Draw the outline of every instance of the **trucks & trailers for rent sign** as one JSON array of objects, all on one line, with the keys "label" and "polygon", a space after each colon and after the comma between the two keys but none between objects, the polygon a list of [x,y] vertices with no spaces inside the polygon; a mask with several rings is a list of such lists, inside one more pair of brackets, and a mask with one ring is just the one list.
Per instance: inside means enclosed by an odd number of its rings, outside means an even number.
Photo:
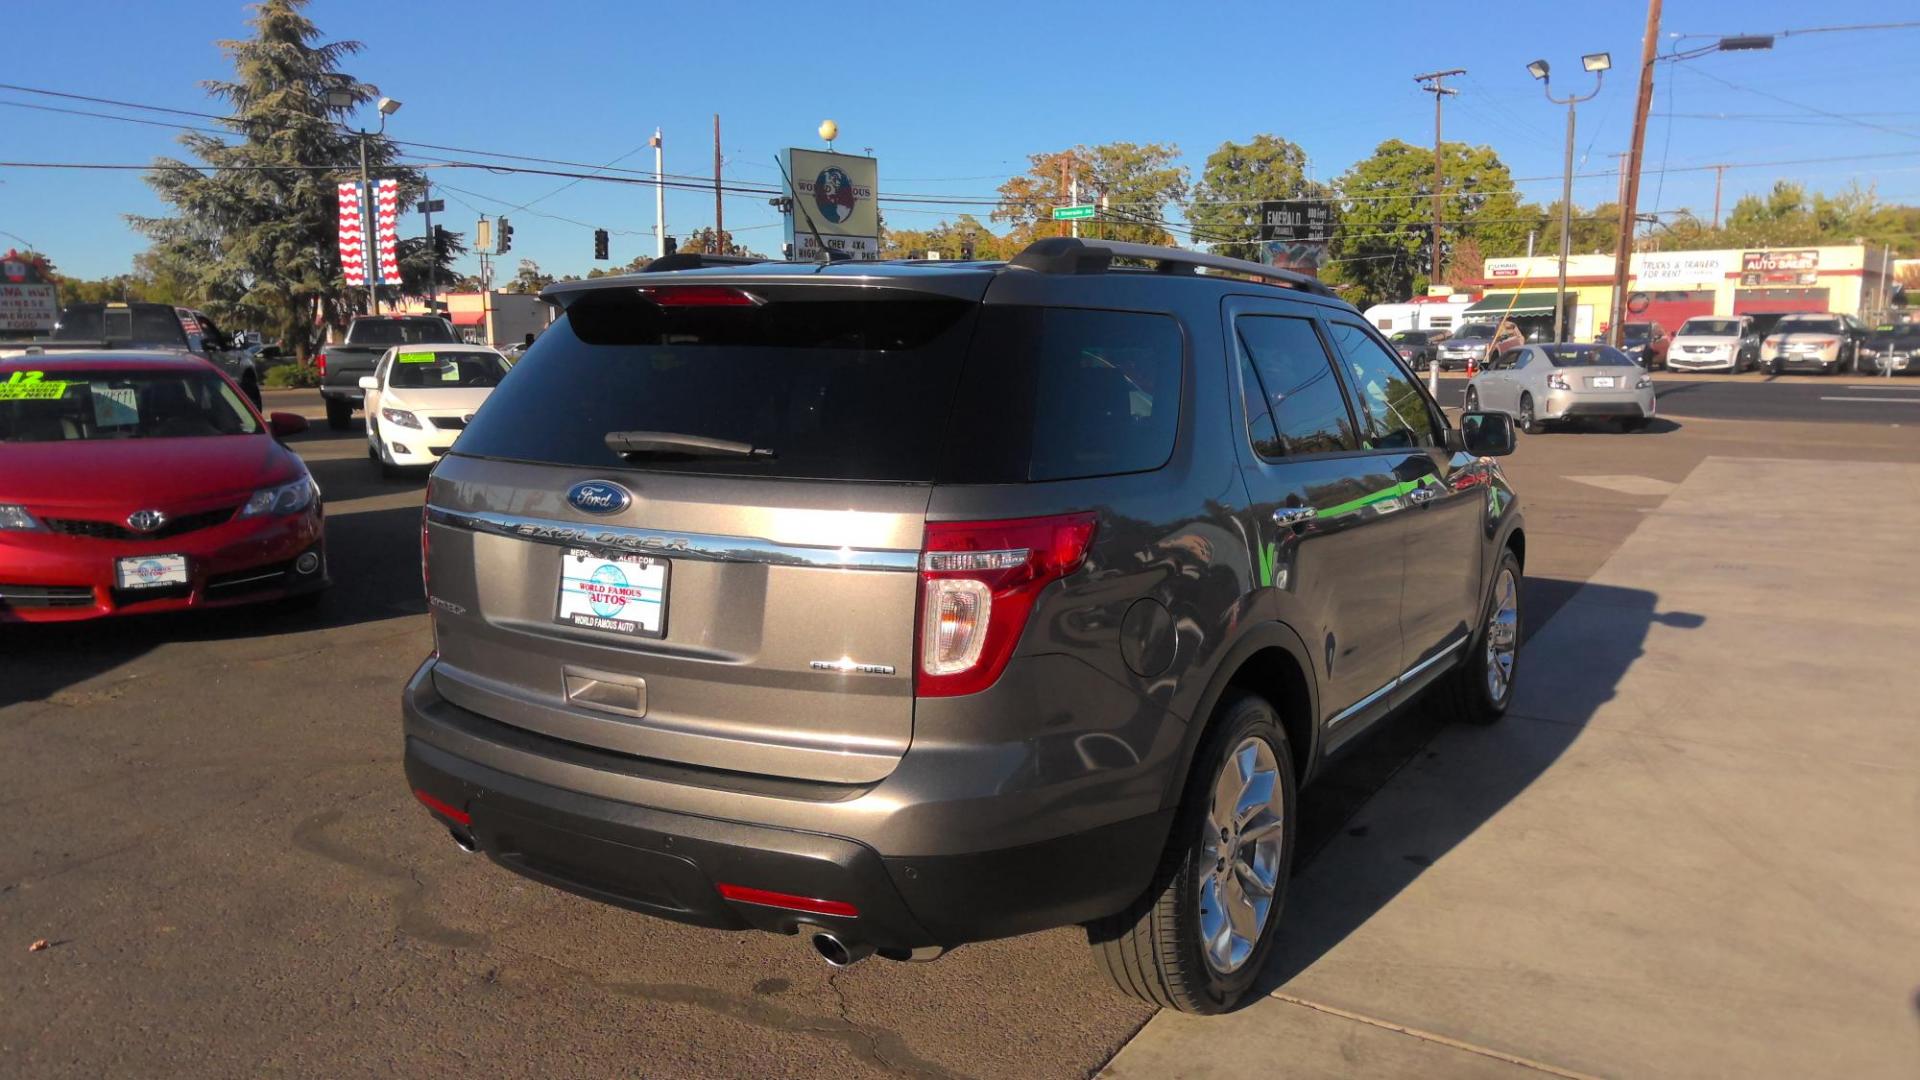
[{"label": "trucks & trailers for rent sign", "polygon": [[794,188],[795,207],[787,222],[787,242],[792,246],[795,259],[809,260],[821,257],[813,229],[830,249],[846,253],[856,260],[877,260],[880,256],[876,158],[794,148],[787,151],[787,169]]}]

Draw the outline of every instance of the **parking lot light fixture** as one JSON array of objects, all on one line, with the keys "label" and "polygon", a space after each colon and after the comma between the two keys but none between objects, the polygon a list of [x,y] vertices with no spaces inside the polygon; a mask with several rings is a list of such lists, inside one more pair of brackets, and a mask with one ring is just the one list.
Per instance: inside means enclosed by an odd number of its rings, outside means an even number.
[{"label": "parking lot light fixture", "polygon": [[1610,68],[1610,54],[1603,52],[1583,55],[1582,67],[1596,76],[1594,89],[1585,95],[1569,95],[1564,98],[1556,98],[1551,91],[1549,77],[1550,68],[1546,60],[1537,60],[1527,65],[1528,72],[1543,84],[1543,91],[1550,102],[1566,105],[1568,109],[1566,129],[1556,299],[1553,342],[1565,342],[1565,311],[1567,271],[1570,257],[1571,202],[1577,104],[1596,96],[1604,81],[1604,72]]},{"label": "parking lot light fixture", "polygon": [[1596,73],[1611,69],[1610,53],[1601,52],[1592,54],[1587,54],[1582,57],[1582,63],[1584,70]]},{"label": "parking lot light fixture", "polygon": [[1549,79],[1550,67],[1547,61],[1543,59],[1534,61],[1527,65],[1527,69],[1533,77],[1544,82]]}]

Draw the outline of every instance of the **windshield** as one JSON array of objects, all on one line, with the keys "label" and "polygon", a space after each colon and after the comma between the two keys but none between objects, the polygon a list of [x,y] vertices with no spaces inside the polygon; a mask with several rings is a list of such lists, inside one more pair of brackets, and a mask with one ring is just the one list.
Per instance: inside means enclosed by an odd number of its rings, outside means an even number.
[{"label": "windshield", "polygon": [[1681,328],[1680,335],[1715,336],[1736,336],[1740,330],[1738,320],[1726,319],[1705,319],[1697,318],[1688,320]]},{"label": "windshield", "polygon": [[1636,367],[1635,362],[1618,350],[1609,346],[1541,346],[1540,350],[1555,367],[1591,366],[1596,367]]},{"label": "windshield", "polygon": [[388,387],[396,389],[424,389],[485,388],[497,386],[506,373],[507,365],[502,357],[486,353],[437,353],[429,351],[412,352],[404,351],[397,353],[388,378]]},{"label": "windshield", "polygon": [[1395,344],[1426,344],[1430,339],[1431,331],[1403,331],[1393,334],[1389,340]]},{"label": "windshield", "polygon": [[416,344],[446,343],[452,340],[444,323],[438,318],[359,320],[350,325],[347,344],[385,346]]},{"label": "windshield", "polygon": [[1639,323],[1630,323],[1623,326],[1623,340],[1633,342],[1648,341],[1652,336],[1651,324]]},{"label": "windshield", "polygon": [[52,335],[55,340],[103,341],[108,340],[137,345],[157,345],[173,348],[184,348],[187,343],[178,317],[172,308],[156,304],[119,305],[83,304],[64,308]]},{"label": "windshield", "polygon": [[1473,339],[1491,339],[1495,328],[1493,323],[1468,323],[1454,334],[1452,340]]},{"label": "windshield", "polygon": [[262,426],[225,380],[210,370],[202,372],[165,370],[87,371],[42,371],[27,369],[0,369],[0,442],[43,442],[112,439],[194,437],[255,434]]},{"label": "windshield", "polygon": [[1783,318],[1775,325],[1775,332],[1783,334],[1798,333],[1840,333],[1840,326],[1837,320],[1827,319],[1787,319]]}]

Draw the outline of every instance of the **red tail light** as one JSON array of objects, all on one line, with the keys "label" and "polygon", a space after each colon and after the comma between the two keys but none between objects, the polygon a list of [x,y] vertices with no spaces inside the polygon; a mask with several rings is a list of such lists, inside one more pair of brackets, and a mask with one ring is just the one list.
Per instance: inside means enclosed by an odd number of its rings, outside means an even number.
[{"label": "red tail light", "polygon": [[461,825],[471,825],[470,814],[434,797],[423,790],[415,789],[414,794],[417,800],[431,810]]},{"label": "red tail light", "polygon": [[324,351],[315,356],[315,363],[318,374],[323,377],[327,374],[327,355]]},{"label": "red tail light", "polygon": [[845,902],[799,896],[742,886],[720,883],[716,887],[724,899],[822,915],[849,917],[858,917],[858,911],[854,905]]},{"label": "red tail light", "polygon": [[1049,517],[985,522],[940,522],[927,524],[921,560],[921,590],[915,689],[918,697],[952,696],[973,693],[991,686],[1004,670],[1039,593],[1046,585],[1075,571],[1083,563],[1095,531],[1096,516],[1090,512]]},{"label": "red tail light", "polygon": [[736,287],[711,285],[670,285],[642,287],[638,291],[643,298],[663,307],[756,307],[764,302],[762,298]]}]

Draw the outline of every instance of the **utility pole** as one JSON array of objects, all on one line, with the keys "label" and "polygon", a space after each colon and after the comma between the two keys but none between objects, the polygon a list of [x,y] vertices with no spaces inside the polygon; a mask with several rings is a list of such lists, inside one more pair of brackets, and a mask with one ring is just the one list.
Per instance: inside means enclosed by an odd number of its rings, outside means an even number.
[{"label": "utility pole", "polygon": [[[1077,168],[1070,178],[1069,205],[1079,206]],[[1079,221],[1075,220],[1071,222],[1071,231],[1070,235],[1077,238],[1079,234]]]},{"label": "utility pole", "polygon": [[713,159],[715,211],[715,253],[726,255],[724,233],[722,197],[722,163],[720,133],[720,117],[714,114],[714,155]]},{"label": "utility pole", "polygon": [[363,130],[358,132],[362,234],[362,247],[370,315],[379,315],[377,288],[378,264],[375,238],[378,234],[378,215],[369,178],[367,146],[368,133]]},{"label": "utility pole", "polygon": [[1713,165],[1716,174],[1715,187],[1715,198],[1712,222],[1713,228],[1718,229],[1720,222],[1722,199],[1722,182],[1726,165]]},{"label": "utility pole", "polygon": [[[1062,200],[1061,205],[1072,205],[1063,201],[1068,197],[1068,185],[1069,163],[1072,157],[1071,152],[1062,156],[1060,163],[1060,178],[1058,198]],[[1063,222],[1061,226],[1062,235],[1072,235],[1071,226],[1067,223]]]},{"label": "utility pole", "polygon": [[428,283],[429,287],[428,308],[429,313],[436,311],[435,304],[437,297],[437,260],[438,250],[432,220],[431,183],[429,178],[423,181],[422,205],[425,222],[425,231],[427,243],[428,267]]},{"label": "utility pole", "polygon": [[1619,223],[1608,343],[1617,346],[1621,343],[1625,316],[1626,295],[1637,213],[1637,203],[1647,120],[1652,94],[1662,6],[1661,0],[1650,0],[1643,39],[1642,64],[1630,149],[1626,193],[1622,203]]},{"label": "utility pole", "polygon": [[663,141],[660,128],[656,128],[655,132],[648,143],[654,148],[656,181],[656,258],[665,257],[666,222],[664,208]]},{"label": "utility pole", "polygon": [[1442,107],[1445,96],[1457,94],[1457,90],[1446,87],[1443,81],[1449,77],[1466,74],[1466,69],[1450,69],[1415,76],[1415,82],[1422,83],[1421,90],[1434,94],[1435,108],[1434,141],[1434,181],[1432,197],[1432,231],[1430,284],[1440,282],[1442,268],[1441,247],[1441,231],[1443,211],[1444,161],[1442,153]]}]

